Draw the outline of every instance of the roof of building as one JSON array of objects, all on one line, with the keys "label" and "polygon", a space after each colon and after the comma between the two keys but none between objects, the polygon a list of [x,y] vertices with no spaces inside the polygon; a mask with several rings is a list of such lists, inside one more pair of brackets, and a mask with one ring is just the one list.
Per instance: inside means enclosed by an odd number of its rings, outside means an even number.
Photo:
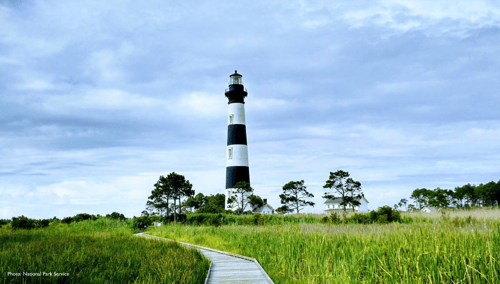
[{"label": "roof of building", "polygon": [[266,207],[273,211],[274,211],[274,208],[268,204],[266,203],[260,207],[255,209],[255,210],[252,211],[255,213],[259,213],[263,211]]}]

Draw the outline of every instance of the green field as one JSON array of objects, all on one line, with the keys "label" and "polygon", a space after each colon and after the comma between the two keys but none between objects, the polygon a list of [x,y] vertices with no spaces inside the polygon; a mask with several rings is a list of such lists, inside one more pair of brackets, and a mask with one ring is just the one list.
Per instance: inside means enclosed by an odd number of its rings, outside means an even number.
[{"label": "green field", "polygon": [[500,210],[451,211],[445,214],[439,213],[403,213],[403,223],[379,224],[344,224],[336,225],[319,223],[320,216],[316,216],[317,224],[300,223],[259,226],[236,225],[206,226],[169,225],[158,228],[149,228],[148,233],[159,236],[240,254],[257,259],[276,283],[500,283]]},{"label": "green field", "polygon": [[[192,214],[187,217],[186,224],[171,224],[147,229],[147,233],[176,240],[240,254],[256,258],[276,283],[500,283],[500,209],[479,209],[470,211],[452,211],[428,213],[403,213],[399,222],[380,224],[380,217],[372,224],[354,224],[361,219],[352,214],[338,224],[324,222],[325,215],[266,216],[260,215],[241,216],[220,214]],[[175,243],[152,240],[133,236],[133,220],[120,221],[102,217],[94,221],[88,220],[66,224],[54,222],[44,229],[12,229],[10,224],[0,228],[0,283],[203,283],[210,262],[197,251],[185,249]],[[52,276],[8,276],[8,273],[52,273]]]},{"label": "green field", "polygon": [[[203,283],[209,267],[209,261],[197,251],[184,248],[175,243],[151,240],[132,235],[131,220],[126,222],[101,218],[95,221],[84,221],[68,225],[55,223],[46,228],[27,230],[13,230],[7,227],[0,228],[0,283]],[[41,273],[41,276],[13,276],[7,273]]]}]

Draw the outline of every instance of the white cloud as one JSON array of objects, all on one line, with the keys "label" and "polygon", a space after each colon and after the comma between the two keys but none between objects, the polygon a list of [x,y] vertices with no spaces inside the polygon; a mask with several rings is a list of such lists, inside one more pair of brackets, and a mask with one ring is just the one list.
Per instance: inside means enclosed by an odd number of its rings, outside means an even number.
[{"label": "white cloud", "polygon": [[261,98],[253,98],[250,103],[251,103],[251,108],[257,111],[269,111],[273,112],[278,111],[285,111],[289,110],[298,106],[295,100],[285,99],[269,98],[265,98],[259,97]]},{"label": "white cloud", "polygon": [[84,68],[84,74],[95,78],[99,81],[106,82],[121,82],[127,80],[126,76],[127,70],[125,70],[126,67],[122,66],[123,63],[128,61],[130,57],[137,55],[138,52],[133,44],[126,42],[122,42],[118,47],[100,50],[91,53],[86,60]]},{"label": "white cloud", "polygon": [[41,102],[37,103],[35,107],[41,107],[45,110],[53,114],[81,114],[79,113],[92,114],[88,112],[117,111],[132,111],[135,113],[140,112],[147,113],[153,111],[159,112],[171,109],[170,105],[165,101],[138,94],[133,94],[123,90],[117,89],[91,89],[73,94],[55,95],[44,96]]},{"label": "white cloud", "polygon": [[53,84],[49,82],[40,80],[33,80],[35,81],[26,82],[26,83],[15,86],[16,89],[23,90],[43,91],[52,90],[57,89],[57,87]]},{"label": "white cloud", "polygon": [[216,95],[207,93],[199,92],[195,92],[188,95],[185,95],[180,98],[176,107],[175,106],[176,111],[180,116],[185,117],[216,117],[226,113],[227,111],[227,105],[223,103],[220,97],[220,93]]},{"label": "white cloud", "polygon": [[[23,189],[18,187],[17,188],[13,187],[11,188],[0,188],[0,195],[9,196],[9,197],[17,199],[23,196]],[[7,200],[6,196],[5,198],[2,198],[3,201]]]},{"label": "white cloud", "polygon": [[473,28],[488,27],[493,25],[500,26],[500,10],[498,6],[488,1],[419,1],[397,0],[384,0],[386,1],[372,2],[371,5],[355,6],[346,5],[341,17],[354,27],[378,26],[392,29],[397,31],[404,32],[416,29],[426,31],[426,33],[437,34],[441,33],[462,36],[467,35],[467,29]]},{"label": "white cloud", "polygon": [[85,106],[88,108],[121,109],[140,108],[150,108],[162,103],[159,100],[135,94],[131,94],[126,92],[122,90],[114,89],[102,89],[100,90],[91,90],[84,96],[80,102],[70,102],[74,103],[74,107],[81,106]]},{"label": "white cloud", "polygon": [[[104,208],[112,208],[118,206],[124,210],[128,201],[132,200],[139,200],[145,204],[148,195],[151,191],[153,179],[149,177],[131,176],[124,176],[106,181],[81,180],[65,181],[42,186],[38,186],[33,190],[20,190],[16,193],[4,190],[0,191],[0,194],[7,194],[11,197],[3,200],[11,201],[6,205],[22,204],[16,201],[21,195],[23,198],[23,202],[39,208],[45,208],[53,206],[74,205],[89,205],[98,206]],[[131,213],[140,209],[135,207],[135,210],[127,209],[127,213]],[[76,211],[74,214],[80,213]],[[139,213],[135,212],[136,216]]]}]

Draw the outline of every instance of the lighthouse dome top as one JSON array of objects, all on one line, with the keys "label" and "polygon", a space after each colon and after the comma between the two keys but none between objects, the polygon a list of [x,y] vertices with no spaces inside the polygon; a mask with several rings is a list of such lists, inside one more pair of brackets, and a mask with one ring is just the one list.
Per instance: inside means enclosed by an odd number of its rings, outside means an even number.
[{"label": "lighthouse dome top", "polygon": [[239,85],[243,85],[242,79],[242,75],[237,73],[237,70],[234,71],[236,72],[230,75],[230,80],[229,85],[237,84]]}]

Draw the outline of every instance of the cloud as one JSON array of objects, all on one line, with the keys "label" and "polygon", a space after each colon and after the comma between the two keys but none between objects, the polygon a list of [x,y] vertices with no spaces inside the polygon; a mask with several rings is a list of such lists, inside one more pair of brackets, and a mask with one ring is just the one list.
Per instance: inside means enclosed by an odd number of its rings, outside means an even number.
[{"label": "cloud", "polygon": [[187,95],[185,95],[180,98],[176,108],[177,110],[177,114],[182,117],[213,117],[220,116],[227,111],[227,106],[221,103],[220,95],[216,95],[204,93],[195,92]]},{"label": "cloud", "polygon": [[390,29],[399,32],[406,32],[418,30],[422,30],[429,35],[436,35],[445,34],[462,37],[470,35],[469,30],[478,28],[491,26],[500,24],[500,9],[496,6],[486,1],[473,2],[467,1],[422,1],[391,0],[373,2],[369,5],[349,5],[342,7],[346,9],[342,12],[342,18],[356,28],[371,26],[377,26]]},{"label": "cloud", "polygon": [[[294,0],[290,1],[239,3],[190,3],[115,1],[60,2],[52,1],[34,3],[11,1],[0,4],[0,167],[2,194],[10,200],[8,212],[42,212],[48,216],[83,211],[102,212],[113,208],[102,205],[122,187],[139,202],[112,205],[139,214],[146,200],[135,194],[132,185],[146,196],[158,175],[175,171],[186,174],[200,192],[211,194],[223,191],[227,129],[227,99],[223,96],[230,74],[236,69],[241,73],[249,93],[245,104],[252,182],[261,194],[279,204],[277,195],[285,182],[303,178],[313,191],[320,195],[329,170],[345,169],[362,182],[373,206],[393,201],[395,195],[383,197],[386,191],[406,193],[420,184],[429,187],[487,180],[496,177],[499,131],[497,106],[499,102],[500,9],[489,2],[416,2],[401,0],[334,2]],[[43,203],[60,202],[55,210],[42,208],[35,203],[16,206],[13,190],[19,190],[35,199],[51,196]],[[84,196],[82,192],[96,193],[94,197]]]},{"label": "cloud", "polygon": [[[51,213],[48,215],[42,213],[45,209],[51,207],[57,210],[75,207],[66,211],[73,215],[84,212],[78,211],[85,206],[89,206],[99,208],[99,214],[106,214],[115,211],[123,213],[130,217],[134,214],[138,215],[139,213],[129,209],[126,204],[133,200],[133,203],[141,204],[146,202],[148,191],[143,189],[152,187],[151,182],[154,182],[150,177],[128,176],[123,176],[118,178],[107,181],[99,181],[81,180],[65,181],[42,186],[37,186],[31,190],[26,188],[13,190],[6,189],[0,190],[0,195],[2,195],[6,208],[11,208],[4,214],[27,214],[18,209],[11,209],[16,208],[16,204],[22,207],[29,206],[34,212],[39,211],[39,213],[28,215],[31,218],[49,218]],[[98,214],[95,212],[87,212],[85,213]],[[7,215],[0,215],[3,217],[11,217]]]}]

